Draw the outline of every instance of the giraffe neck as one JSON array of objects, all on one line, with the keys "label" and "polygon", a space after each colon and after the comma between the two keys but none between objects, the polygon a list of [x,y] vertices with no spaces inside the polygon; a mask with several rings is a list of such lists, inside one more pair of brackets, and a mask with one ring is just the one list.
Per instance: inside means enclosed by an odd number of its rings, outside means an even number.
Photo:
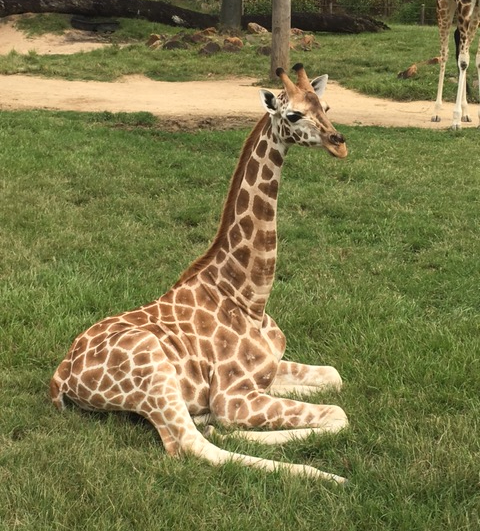
[{"label": "giraffe neck", "polygon": [[253,319],[263,320],[265,307],[272,287],[275,269],[277,245],[276,228],[277,199],[281,170],[288,146],[281,143],[275,133],[270,115],[266,114],[259,122],[245,142],[238,164],[232,178],[217,234],[208,251],[188,268],[176,285],[198,273],[199,278],[216,288],[228,296]]}]

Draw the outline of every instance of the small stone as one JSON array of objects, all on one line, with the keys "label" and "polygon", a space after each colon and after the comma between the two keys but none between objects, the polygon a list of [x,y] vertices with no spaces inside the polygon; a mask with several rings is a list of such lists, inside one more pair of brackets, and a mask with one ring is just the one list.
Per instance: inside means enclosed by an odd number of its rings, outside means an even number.
[{"label": "small stone", "polygon": [[241,48],[244,46],[243,42],[240,38],[236,37],[226,37],[224,41],[224,46],[229,45],[227,46],[232,46],[240,49]]},{"label": "small stone", "polygon": [[176,40],[172,40],[165,43],[162,48],[165,50],[186,49],[188,49],[188,44],[185,44],[187,43]]},{"label": "small stone", "polygon": [[252,34],[257,34],[268,33],[268,30],[262,26],[256,23],[252,22],[247,24],[247,31]]},{"label": "small stone", "polygon": [[312,35],[306,35],[302,38],[301,45],[302,50],[307,51],[311,51],[313,46],[315,42],[315,37]]},{"label": "small stone", "polygon": [[239,47],[231,43],[227,42],[225,44],[224,42],[223,50],[227,52],[236,53],[240,52],[242,50]]},{"label": "small stone", "polygon": [[217,31],[215,27],[210,27],[200,31],[205,35],[212,36],[217,34]]},{"label": "small stone", "polygon": [[184,37],[184,40],[195,44],[204,43],[209,41],[209,37],[205,34],[202,32],[196,32],[196,33]]},{"label": "small stone", "polygon": [[212,55],[219,52],[221,48],[219,44],[215,42],[209,42],[199,50],[199,54],[204,55]]},{"label": "small stone", "polygon": [[160,35],[156,34],[151,34],[149,38],[146,43],[147,48],[148,47],[152,47],[155,43],[158,43],[161,39]]},{"label": "small stone", "polygon": [[259,56],[260,55],[270,56],[272,51],[271,46],[261,46],[257,48],[256,52]]},{"label": "small stone", "polygon": [[396,78],[403,79],[407,79],[412,77],[416,75],[417,73],[417,66],[418,65],[414,64],[404,71],[399,73]]}]

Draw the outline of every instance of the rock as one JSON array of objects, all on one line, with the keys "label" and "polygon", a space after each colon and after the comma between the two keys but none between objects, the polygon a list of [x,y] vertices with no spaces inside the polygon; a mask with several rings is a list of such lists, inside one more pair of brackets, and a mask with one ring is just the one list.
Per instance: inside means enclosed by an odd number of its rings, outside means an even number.
[{"label": "rock", "polygon": [[198,44],[207,42],[210,40],[208,35],[207,35],[202,32],[197,32],[195,33],[190,35],[186,35],[183,39],[183,40],[194,44]]},{"label": "rock", "polygon": [[[155,43],[157,43],[161,40],[161,36],[158,34],[151,34],[149,38],[146,43],[147,48],[148,47],[152,47]],[[158,44],[157,45],[158,47]]]},{"label": "rock", "polygon": [[199,50],[199,54],[208,56],[217,53],[221,50],[221,48],[219,44],[215,42],[209,42]]},{"label": "rock", "polygon": [[262,26],[256,23],[252,22],[249,22],[247,26],[247,31],[252,34],[259,34],[268,33],[268,30]]},{"label": "rock", "polygon": [[305,35],[302,39],[300,45],[302,50],[307,51],[311,51],[315,43],[315,37],[312,35]]},{"label": "rock", "polygon": [[202,33],[209,36],[216,35],[217,33],[217,31],[215,27],[210,27],[202,30],[201,33]]},{"label": "rock", "polygon": [[257,48],[256,52],[258,55],[262,55],[269,56],[271,55],[272,50],[271,46],[261,46]]},{"label": "rock", "polygon": [[412,77],[417,74],[417,66],[418,65],[414,64],[409,67],[409,68],[402,72],[398,73],[397,78],[402,79],[407,79]]},{"label": "rock", "polygon": [[223,47],[223,50],[227,52],[236,53],[240,52],[241,50],[242,49],[238,47],[231,43],[227,42],[226,42]]},{"label": "rock", "polygon": [[237,48],[240,49],[244,46],[243,42],[240,38],[236,37],[226,37],[224,41],[224,46],[228,45],[228,46],[232,47],[232,46]]},{"label": "rock", "polygon": [[188,44],[184,42],[177,40],[170,40],[164,44],[162,48],[165,50],[184,49],[188,49]]}]

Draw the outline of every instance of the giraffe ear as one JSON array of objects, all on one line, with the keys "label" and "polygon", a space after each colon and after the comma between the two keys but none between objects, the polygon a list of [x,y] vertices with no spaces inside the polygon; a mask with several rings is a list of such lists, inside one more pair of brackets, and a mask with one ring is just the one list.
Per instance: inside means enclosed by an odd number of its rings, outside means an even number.
[{"label": "giraffe ear", "polygon": [[265,89],[260,89],[260,98],[263,105],[267,111],[271,114],[275,114],[277,111],[277,99],[273,93]]},{"label": "giraffe ear", "polygon": [[315,92],[319,98],[321,98],[326,88],[328,79],[328,75],[326,74],[316,78],[311,81],[311,84]]}]

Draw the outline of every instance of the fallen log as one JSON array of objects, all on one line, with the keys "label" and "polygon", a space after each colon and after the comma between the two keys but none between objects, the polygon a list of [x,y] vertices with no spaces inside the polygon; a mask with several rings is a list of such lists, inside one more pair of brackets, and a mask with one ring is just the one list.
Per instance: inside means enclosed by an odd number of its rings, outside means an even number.
[{"label": "fallen log", "polygon": [[[219,17],[182,8],[160,1],[144,0],[19,0],[0,1],[0,17],[25,13],[59,13],[95,17],[111,17],[140,18],[173,26],[178,25],[188,28],[205,28],[219,25]],[[291,25],[304,31],[346,33],[377,32],[389,28],[382,23],[369,18],[351,17],[347,15],[327,15],[311,13],[291,13]],[[271,16],[242,16],[242,28],[247,29],[248,23],[254,22],[271,30]]]},{"label": "fallen log", "polygon": [[[363,32],[379,32],[390,28],[383,23],[368,17],[354,17],[346,15],[323,14],[309,13],[297,13],[293,12],[291,15],[291,27],[300,29],[304,31],[317,32],[348,33],[356,34]],[[263,15],[247,16],[242,17],[242,26],[246,27],[249,22],[254,22],[271,31],[271,17]]]}]

